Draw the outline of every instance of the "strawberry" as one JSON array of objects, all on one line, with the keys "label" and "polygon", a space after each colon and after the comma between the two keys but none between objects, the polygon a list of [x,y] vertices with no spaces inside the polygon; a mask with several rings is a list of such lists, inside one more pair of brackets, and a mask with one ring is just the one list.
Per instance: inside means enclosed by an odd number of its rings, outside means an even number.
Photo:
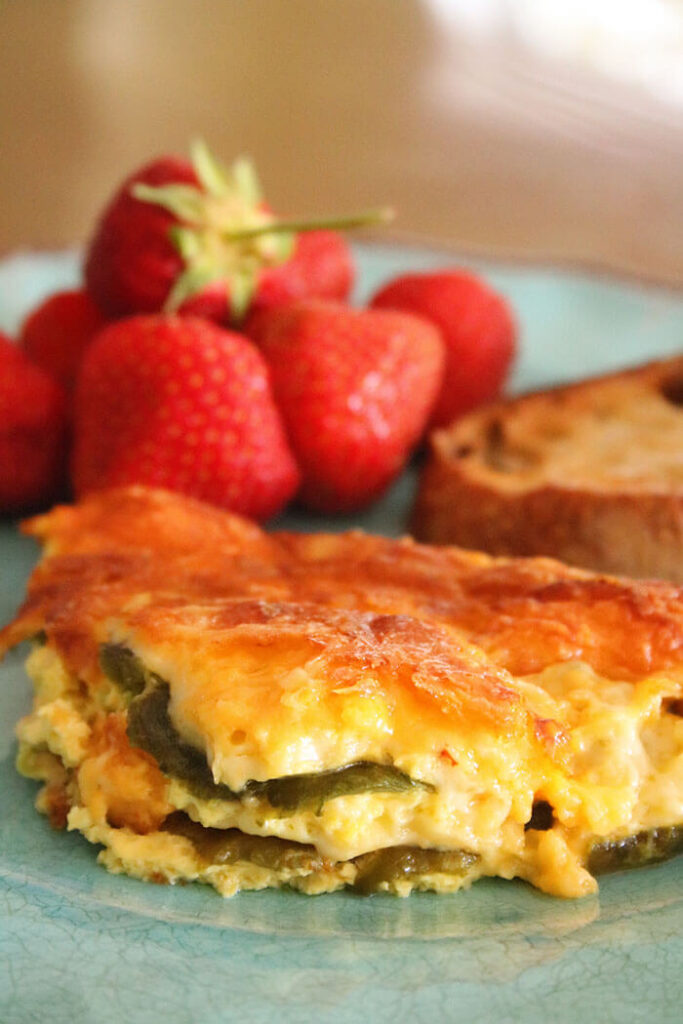
[{"label": "strawberry", "polygon": [[352,511],[377,498],[401,470],[415,442],[421,435],[441,382],[443,345],[438,333],[429,323],[407,314],[375,310],[358,311],[335,303],[308,301],[251,315],[246,327],[269,363],[274,396],[284,419],[292,448],[303,475],[299,499],[312,510],[334,513]]},{"label": "strawberry", "polygon": [[50,296],[33,311],[24,322],[20,332],[19,345],[30,359],[62,384],[68,392],[73,390],[83,352],[95,334],[104,324],[104,318],[88,293],[83,290],[73,290],[56,293]]},{"label": "strawberry", "polygon": [[443,384],[432,414],[430,428],[445,425],[478,405],[495,398],[499,395],[511,365],[516,349],[516,328],[510,308],[504,299],[479,278],[463,269],[405,275],[395,279],[380,289],[370,302],[371,308],[404,310],[426,318],[439,328],[444,339],[446,356]]},{"label": "strawberry", "polygon": [[[160,157],[134,173],[121,186],[102,215],[87,252],[85,267],[86,288],[108,318],[140,312],[175,311],[238,324],[249,307],[268,306],[311,296],[341,299],[347,297],[353,281],[353,264],[347,243],[332,230],[310,230],[310,237],[300,233],[317,225],[278,222],[264,203],[252,166],[243,159],[225,170],[201,143],[194,146],[191,162],[171,156]],[[353,226],[385,218],[384,211],[331,223],[335,226]]]},{"label": "strawberry", "polygon": [[76,493],[135,482],[176,490],[257,519],[270,517],[288,501],[298,487],[299,473],[288,445],[280,416],[272,400],[267,365],[249,339],[200,318],[164,315],[139,315],[105,327],[86,351],[76,389],[72,475]]},{"label": "strawberry", "polygon": [[[132,192],[136,186],[143,185],[153,188],[167,187],[199,189],[199,179],[190,162],[171,156],[165,156],[148,163],[128,178],[114,196],[102,216],[86,253],[85,280],[87,289],[105,315],[112,318],[139,312],[155,312],[161,310],[174,284],[183,273],[183,260],[172,240],[172,229],[180,223],[173,214],[161,206],[138,199]],[[226,300],[222,289],[214,288],[206,299],[201,314],[220,321],[226,314]]]},{"label": "strawberry", "polygon": [[67,440],[66,398],[62,387],[40,368],[32,364],[6,336],[0,334],[0,513],[15,515],[46,505],[57,496],[64,478]]},{"label": "strawberry", "polygon": [[281,265],[265,269],[261,273],[258,287],[252,299],[250,310],[255,310],[280,306],[308,298],[317,298],[343,301],[349,297],[354,281],[354,266],[349,247],[343,237],[337,232],[326,230],[312,230],[298,234],[291,258]]}]

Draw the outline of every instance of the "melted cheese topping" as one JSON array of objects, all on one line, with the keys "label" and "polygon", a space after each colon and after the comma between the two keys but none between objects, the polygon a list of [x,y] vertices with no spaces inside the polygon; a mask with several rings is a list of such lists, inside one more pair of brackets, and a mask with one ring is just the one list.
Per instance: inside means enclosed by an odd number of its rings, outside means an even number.
[{"label": "melted cheese topping", "polygon": [[[483,874],[524,878],[545,891],[570,897],[593,891],[596,883],[585,867],[592,842],[683,822],[683,719],[676,713],[683,690],[683,600],[677,587],[597,578],[546,560],[501,559],[356,535],[268,536],[238,519],[165,493],[133,488],[40,518],[31,527],[48,541],[48,555],[33,576],[26,605],[0,638],[9,644],[42,631],[47,639],[28,659],[37,692],[33,711],[19,725],[21,771],[46,782],[38,803],[58,825],[64,821],[103,847],[106,866],[148,878],[202,879],[227,894],[239,888],[289,883],[312,893],[354,883],[362,855],[391,846],[468,851],[473,863],[458,876],[427,872],[386,884],[402,894],[414,887],[456,888]],[[215,780],[239,791],[250,781],[324,771],[360,761],[391,765],[426,785],[395,793],[365,792],[329,799],[319,808],[283,812],[261,797],[200,799],[185,782],[163,775],[151,754],[130,746],[126,732],[128,696],[103,675],[98,656],[101,643],[123,644],[170,686],[169,714],[178,739],[203,753]],[[206,863],[187,837],[165,831],[165,821],[178,810],[203,826],[304,843],[324,859],[314,867]],[[548,828],[528,827],[537,805],[550,805]]]},{"label": "melted cheese topping", "polygon": [[[18,726],[24,772],[48,780],[52,769],[41,769],[39,751],[47,750],[65,765],[75,767],[69,825],[107,848],[102,861],[110,868],[149,878],[205,880],[227,895],[239,889],[293,883],[309,892],[328,891],[353,882],[352,858],[371,850],[400,845],[467,850],[479,854],[480,862],[466,878],[439,877],[416,879],[417,885],[449,892],[483,874],[522,878],[555,895],[578,896],[594,890],[596,884],[583,866],[590,841],[616,834],[626,834],[683,821],[683,718],[661,712],[662,698],[671,692],[671,681],[659,676],[644,680],[637,686],[602,679],[581,662],[550,669],[520,683],[530,703],[567,721],[569,742],[565,768],[554,768],[523,791],[509,782],[515,778],[498,745],[479,747],[476,758],[451,740],[448,755],[429,758],[408,752],[405,759],[435,781],[436,791],[404,794],[359,794],[329,800],[321,810],[282,814],[263,803],[198,799],[182,782],[165,780],[148,756],[127,746],[119,726],[122,711],[90,712],[89,724],[78,705],[76,686],[53,651],[39,647],[27,665],[36,685],[39,706]],[[302,877],[247,865],[222,867],[202,865],[187,839],[157,830],[172,809],[184,810],[191,818],[210,828],[237,828],[252,835],[275,836],[314,846],[335,868]],[[556,822],[548,832],[524,831],[534,797],[550,802]],[[409,891],[414,885],[406,883],[396,891]],[[419,744],[419,731],[409,746]]]}]

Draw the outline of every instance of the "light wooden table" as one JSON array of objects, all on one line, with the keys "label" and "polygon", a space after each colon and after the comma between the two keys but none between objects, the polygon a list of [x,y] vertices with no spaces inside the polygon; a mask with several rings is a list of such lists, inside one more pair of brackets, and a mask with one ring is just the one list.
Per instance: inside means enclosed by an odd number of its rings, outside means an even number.
[{"label": "light wooden table", "polygon": [[533,62],[505,38],[481,40],[443,18],[443,0],[26,0],[6,0],[0,7],[0,190],[0,252],[22,247],[58,246],[86,239],[98,209],[125,173],[158,152],[184,152],[189,139],[200,133],[225,160],[245,151],[255,158],[274,208],[297,213],[348,211],[388,201],[400,211],[392,234],[439,241],[459,250],[587,263],[683,284],[683,127],[680,108],[656,104],[627,86],[618,93],[589,76],[579,91],[561,70]]}]

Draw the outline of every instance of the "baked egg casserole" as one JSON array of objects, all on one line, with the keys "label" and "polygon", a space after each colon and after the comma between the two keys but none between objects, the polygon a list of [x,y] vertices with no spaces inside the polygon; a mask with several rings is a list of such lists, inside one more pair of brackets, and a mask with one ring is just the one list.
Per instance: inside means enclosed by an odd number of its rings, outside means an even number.
[{"label": "baked egg casserole", "polygon": [[237,516],[164,491],[135,487],[95,494],[76,506],[62,506],[23,524],[45,547],[19,614],[0,634],[0,650],[29,640],[27,671],[35,686],[34,709],[18,724],[18,770],[42,783],[36,802],[54,826],[77,830],[100,848],[99,859],[109,870],[157,882],[203,881],[227,897],[240,890],[288,886],[312,895],[347,887],[363,892],[455,891],[482,876],[521,878],[547,893],[573,898],[596,891],[596,874],[667,857],[683,849],[683,590],[671,584],[634,582],[571,569],[549,559],[502,558],[363,534],[269,534]]}]

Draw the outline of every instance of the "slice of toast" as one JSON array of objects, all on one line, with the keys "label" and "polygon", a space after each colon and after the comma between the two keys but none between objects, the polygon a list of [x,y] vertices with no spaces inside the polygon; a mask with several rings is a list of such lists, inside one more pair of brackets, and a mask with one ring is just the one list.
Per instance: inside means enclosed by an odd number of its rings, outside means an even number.
[{"label": "slice of toast", "polygon": [[593,570],[639,577],[658,577],[683,583],[683,355],[633,369],[487,406],[432,435],[430,454],[422,476],[412,524],[413,533],[419,540],[482,549],[495,554],[546,555]]}]

